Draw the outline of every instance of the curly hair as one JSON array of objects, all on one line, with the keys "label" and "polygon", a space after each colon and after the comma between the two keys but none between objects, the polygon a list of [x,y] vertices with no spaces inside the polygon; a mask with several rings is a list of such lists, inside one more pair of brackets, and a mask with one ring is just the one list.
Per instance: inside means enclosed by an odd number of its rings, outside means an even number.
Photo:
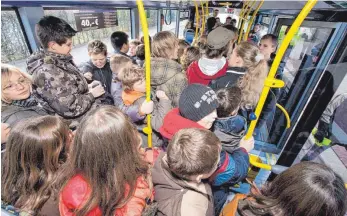
[{"label": "curly hair", "polygon": [[105,55],[107,55],[107,47],[102,41],[98,40],[93,40],[88,43],[88,53],[91,54],[101,54],[101,53]]},{"label": "curly hair", "polygon": [[181,62],[183,71],[186,71],[190,64],[195,61],[199,60],[200,56],[201,57],[199,48],[191,46],[192,47],[188,47],[184,52],[180,60]]}]

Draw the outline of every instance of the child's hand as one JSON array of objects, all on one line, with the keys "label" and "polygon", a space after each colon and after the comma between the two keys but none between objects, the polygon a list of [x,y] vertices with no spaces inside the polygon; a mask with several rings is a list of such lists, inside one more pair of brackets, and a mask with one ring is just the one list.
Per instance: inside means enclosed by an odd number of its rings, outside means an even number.
[{"label": "child's hand", "polygon": [[156,93],[157,99],[158,97],[161,101],[162,99],[165,100],[169,100],[169,99],[165,92],[161,90],[160,90],[156,91]]},{"label": "child's hand", "polygon": [[140,108],[140,113],[147,114],[149,114],[153,112],[153,108],[154,106],[153,101],[144,101]]},{"label": "child's hand", "polygon": [[240,147],[241,147],[245,148],[247,152],[250,152],[254,147],[254,138],[253,136],[247,140],[246,141],[245,137],[242,138],[240,142]]},{"label": "child's hand", "polygon": [[92,80],[93,75],[92,74],[91,72],[88,72],[84,74],[84,77],[88,80]]},{"label": "child's hand", "polygon": [[101,82],[96,80],[95,79],[92,83],[88,84],[88,88],[89,90],[99,85],[101,86]]},{"label": "child's hand", "polygon": [[6,143],[7,140],[11,129],[9,126],[9,124],[3,123],[1,123],[1,143]]},{"label": "child's hand", "polygon": [[98,85],[95,87],[90,89],[89,91],[94,97],[95,98],[99,97],[105,93],[105,91],[103,87],[101,86],[103,85]]}]

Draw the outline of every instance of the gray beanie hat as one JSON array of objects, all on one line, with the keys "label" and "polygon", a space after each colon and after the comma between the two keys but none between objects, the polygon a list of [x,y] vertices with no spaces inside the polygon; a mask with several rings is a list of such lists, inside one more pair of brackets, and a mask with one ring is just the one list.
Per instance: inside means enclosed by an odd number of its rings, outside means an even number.
[{"label": "gray beanie hat", "polygon": [[217,96],[214,91],[210,88],[206,86],[199,84],[191,84],[184,89],[181,94],[179,101],[179,109],[180,113],[183,117],[191,120],[196,122],[202,119],[214,111],[218,106]]}]

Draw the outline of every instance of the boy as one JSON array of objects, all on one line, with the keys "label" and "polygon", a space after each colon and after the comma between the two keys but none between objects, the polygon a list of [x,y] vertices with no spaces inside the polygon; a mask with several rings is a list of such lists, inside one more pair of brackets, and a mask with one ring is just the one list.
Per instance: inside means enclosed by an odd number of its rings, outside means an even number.
[{"label": "boy", "polygon": [[102,85],[96,85],[93,83],[89,86],[78,68],[74,64],[70,53],[72,46],[72,37],[77,33],[67,22],[59,18],[52,16],[44,16],[37,24],[35,30],[36,36],[43,48],[29,56],[27,63],[27,70],[33,77],[33,95],[43,107],[51,114],[56,113],[65,118],[76,118],[81,116],[89,110],[94,103],[95,99],[103,95],[105,91]]},{"label": "boy", "polygon": [[218,104],[217,113],[218,117],[215,122],[213,130],[222,143],[223,150],[224,150],[230,153],[239,147],[240,142],[242,137],[247,129],[247,124],[246,119],[241,116],[237,114],[240,106],[241,100],[241,89],[237,87],[233,87],[229,88],[225,88],[221,89],[216,92],[217,96]]},{"label": "boy", "polygon": [[141,45],[137,46],[136,51],[136,64],[140,66],[141,67],[145,66],[144,65],[145,59],[145,45],[143,44],[139,44]]},{"label": "boy", "polygon": [[155,199],[158,203],[158,211],[167,216],[186,215],[195,215],[208,216],[213,215],[213,200],[211,187],[206,180],[214,173],[217,168],[221,149],[220,142],[216,136],[211,132],[205,129],[190,128],[183,129],[176,133],[169,144],[166,154],[161,154],[156,161],[152,172],[152,176],[155,193]]},{"label": "boy", "polygon": [[272,34],[265,34],[261,39],[259,44],[259,48],[261,52],[264,56],[265,60],[267,60],[269,65],[270,68],[271,66],[275,56],[275,52],[277,48],[278,44],[278,37]]},{"label": "boy", "polygon": [[101,82],[102,86],[104,86],[106,91],[109,93],[111,92],[112,72],[110,66],[109,60],[107,58],[107,47],[104,43],[99,40],[93,40],[88,43],[88,55],[90,56],[90,60],[88,62],[82,63],[79,67],[85,78],[89,81],[96,80]]},{"label": "boy", "polygon": [[199,60],[194,62],[188,67],[187,72],[188,84],[199,83],[204,85],[208,85],[211,81],[225,75],[228,65],[226,58],[222,56],[227,52],[229,45],[230,41],[234,40],[235,34],[231,31],[223,27],[217,27],[208,34],[207,39],[207,43],[204,50],[204,54]]},{"label": "boy", "polygon": [[129,50],[129,37],[125,32],[119,31],[115,31],[117,32],[112,33],[111,38],[111,42],[113,49],[114,47],[114,53],[116,54],[120,54],[129,57],[127,54]]},{"label": "boy", "polygon": [[136,51],[137,45],[138,47],[141,43],[141,41],[136,39],[134,40],[132,40],[129,44],[129,55],[131,58],[135,58],[136,56]]}]

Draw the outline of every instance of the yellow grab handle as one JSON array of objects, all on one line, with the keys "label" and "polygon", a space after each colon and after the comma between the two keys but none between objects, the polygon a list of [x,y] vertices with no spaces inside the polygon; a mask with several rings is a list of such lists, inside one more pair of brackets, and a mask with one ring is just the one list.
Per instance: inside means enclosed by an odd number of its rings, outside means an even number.
[{"label": "yellow grab handle", "polygon": [[248,1],[244,1],[244,3],[241,11],[239,15],[238,29],[240,29],[241,25],[241,19],[243,19],[243,16],[245,12],[245,7],[246,9],[249,3]]},{"label": "yellow grab handle", "polygon": [[264,1],[265,0],[261,0],[263,1],[259,2],[258,6],[254,12],[251,19],[248,24],[247,30],[244,36],[244,41],[247,41],[251,27],[258,12],[262,5],[263,5]]},{"label": "yellow grab handle", "polygon": [[[142,27],[144,40],[145,48],[145,61],[146,81],[146,101],[150,101],[151,99],[151,72],[150,57],[150,53],[149,36],[147,20],[142,0],[136,0],[138,8],[140,19],[140,20]],[[149,113],[147,116],[147,127],[143,129],[143,132],[147,134],[148,138],[148,147],[152,148],[152,135],[151,120],[151,116]]]},{"label": "yellow grab handle", "polygon": [[[249,11],[248,9],[246,13],[244,17],[246,20],[252,10],[253,6],[254,5],[256,1],[252,1],[252,3],[250,3],[249,7]],[[238,39],[238,43],[240,43],[242,38],[244,25],[245,24],[245,20],[244,22],[242,22],[240,30],[240,34]]]},{"label": "yellow grab handle", "polygon": [[[308,14],[314,6],[316,4],[317,0],[309,0],[299,14],[288,32],[283,41],[278,51],[271,68],[267,79],[272,79],[274,78],[278,68],[280,64],[280,62],[290,42],[299,28],[302,23]],[[255,116],[260,116],[260,114],[264,105],[266,99],[270,89],[269,85],[268,87],[265,84],[255,111]],[[258,120],[258,118],[252,121],[246,135],[246,139],[249,139],[252,135]]]},{"label": "yellow grab handle", "polygon": [[285,116],[287,121],[287,125],[286,128],[290,128],[291,124],[291,121],[288,113],[284,107],[277,103],[276,102],[276,107],[277,107],[282,111]]}]

